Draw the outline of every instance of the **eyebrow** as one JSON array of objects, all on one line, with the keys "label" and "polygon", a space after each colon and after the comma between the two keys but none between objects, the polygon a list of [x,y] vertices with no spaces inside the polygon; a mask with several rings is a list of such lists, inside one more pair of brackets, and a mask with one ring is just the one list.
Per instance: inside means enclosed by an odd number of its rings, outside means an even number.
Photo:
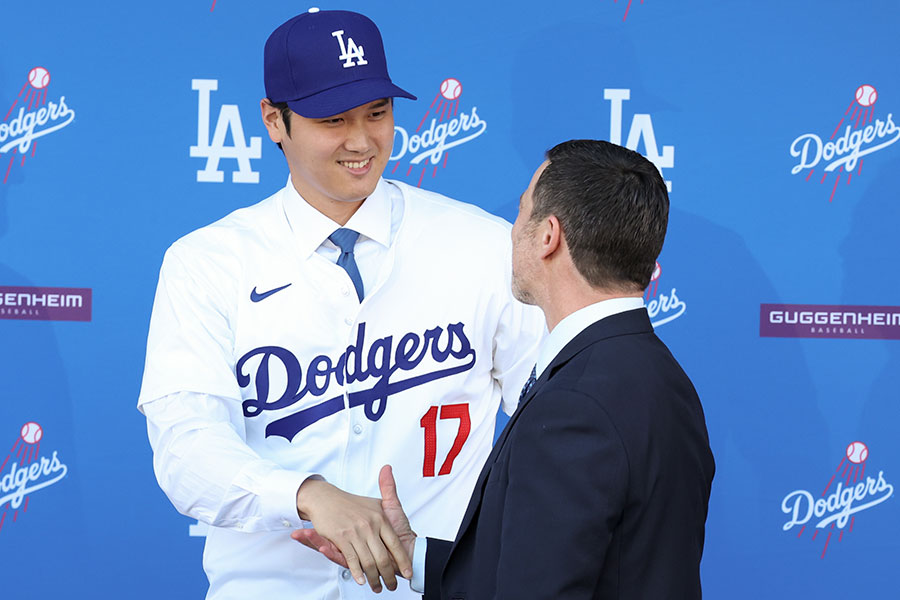
[{"label": "eyebrow", "polygon": [[389,99],[385,98],[368,105],[370,109],[379,108],[384,106],[388,104],[388,100]]}]

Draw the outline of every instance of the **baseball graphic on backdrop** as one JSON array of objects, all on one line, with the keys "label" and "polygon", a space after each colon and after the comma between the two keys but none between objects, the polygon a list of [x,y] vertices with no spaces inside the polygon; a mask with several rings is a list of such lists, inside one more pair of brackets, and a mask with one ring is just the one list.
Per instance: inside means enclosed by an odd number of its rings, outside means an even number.
[{"label": "baseball graphic on backdrop", "polygon": [[29,83],[36,89],[42,89],[48,85],[50,81],[50,75],[46,68],[40,67],[35,67],[29,72],[28,79]]},{"label": "baseball graphic on backdrop", "polygon": [[651,277],[651,281],[655,281],[658,280],[661,274],[661,267],[657,261],[655,265],[655,267]]},{"label": "baseball graphic on backdrop", "polygon": [[462,88],[461,84],[456,78],[447,78],[441,83],[440,91],[443,97],[448,100],[456,100],[460,96]]},{"label": "baseball graphic on backdrop", "polygon": [[859,86],[856,91],[855,98],[860,105],[864,107],[868,107],[874,104],[877,99],[877,92],[873,86],[866,84]]},{"label": "baseball graphic on backdrop", "polygon": [[31,444],[39,442],[42,437],[42,429],[40,425],[34,422],[28,422],[21,428],[21,437],[24,442]]},{"label": "baseball graphic on backdrop", "polygon": [[863,442],[855,441],[848,445],[846,452],[847,456],[852,463],[859,464],[865,461],[868,455],[868,451],[867,447]]}]

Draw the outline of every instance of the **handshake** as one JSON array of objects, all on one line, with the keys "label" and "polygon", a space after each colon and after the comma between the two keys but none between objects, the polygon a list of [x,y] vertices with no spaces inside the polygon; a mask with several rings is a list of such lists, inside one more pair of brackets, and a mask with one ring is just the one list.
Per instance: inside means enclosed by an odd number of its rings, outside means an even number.
[{"label": "handshake", "polygon": [[382,591],[381,579],[389,590],[396,590],[398,574],[407,579],[412,577],[412,557],[416,536],[401,505],[390,465],[385,465],[378,474],[381,500],[348,494],[322,480],[310,479],[303,483],[297,493],[297,507],[301,517],[312,522],[315,529],[302,529],[292,532],[291,537],[336,563],[349,569],[356,582],[363,586],[367,579],[371,588],[376,594]]}]

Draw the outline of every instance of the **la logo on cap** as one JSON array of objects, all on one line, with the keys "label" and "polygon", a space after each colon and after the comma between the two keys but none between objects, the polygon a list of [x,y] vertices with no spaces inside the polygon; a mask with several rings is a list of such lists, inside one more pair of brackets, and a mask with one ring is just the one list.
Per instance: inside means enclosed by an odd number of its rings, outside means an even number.
[{"label": "la logo on cap", "polygon": [[[346,47],[343,38],[344,30],[332,31],[332,36],[338,39],[341,51],[338,59],[344,61],[343,66],[345,68],[368,64],[364,57],[364,48],[361,46],[357,46],[351,37],[348,37]],[[356,60],[355,64],[353,61],[354,57]]]}]

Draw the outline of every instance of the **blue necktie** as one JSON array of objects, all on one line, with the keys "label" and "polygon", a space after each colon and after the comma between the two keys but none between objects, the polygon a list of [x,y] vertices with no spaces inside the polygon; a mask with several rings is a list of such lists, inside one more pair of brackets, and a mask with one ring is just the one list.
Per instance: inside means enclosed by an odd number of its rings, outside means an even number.
[{"label": "blue necktie", "polygon": [[520,394],[519,401],[520,402],[524,399],[527,394],[531,389],[536,382],[536,365],[532,370],[529,378],[524,385]]},{"label": "blue necktie", "polygon": [[340,248],[341,254],[336,264],[341,267],[346,271],[354,285],[360,302],[364,299],[364,291],[363,284],[354,256],[353,252],[355,244],[360,234],[353,230],[345,228],[340,228],[327,238]]}]

